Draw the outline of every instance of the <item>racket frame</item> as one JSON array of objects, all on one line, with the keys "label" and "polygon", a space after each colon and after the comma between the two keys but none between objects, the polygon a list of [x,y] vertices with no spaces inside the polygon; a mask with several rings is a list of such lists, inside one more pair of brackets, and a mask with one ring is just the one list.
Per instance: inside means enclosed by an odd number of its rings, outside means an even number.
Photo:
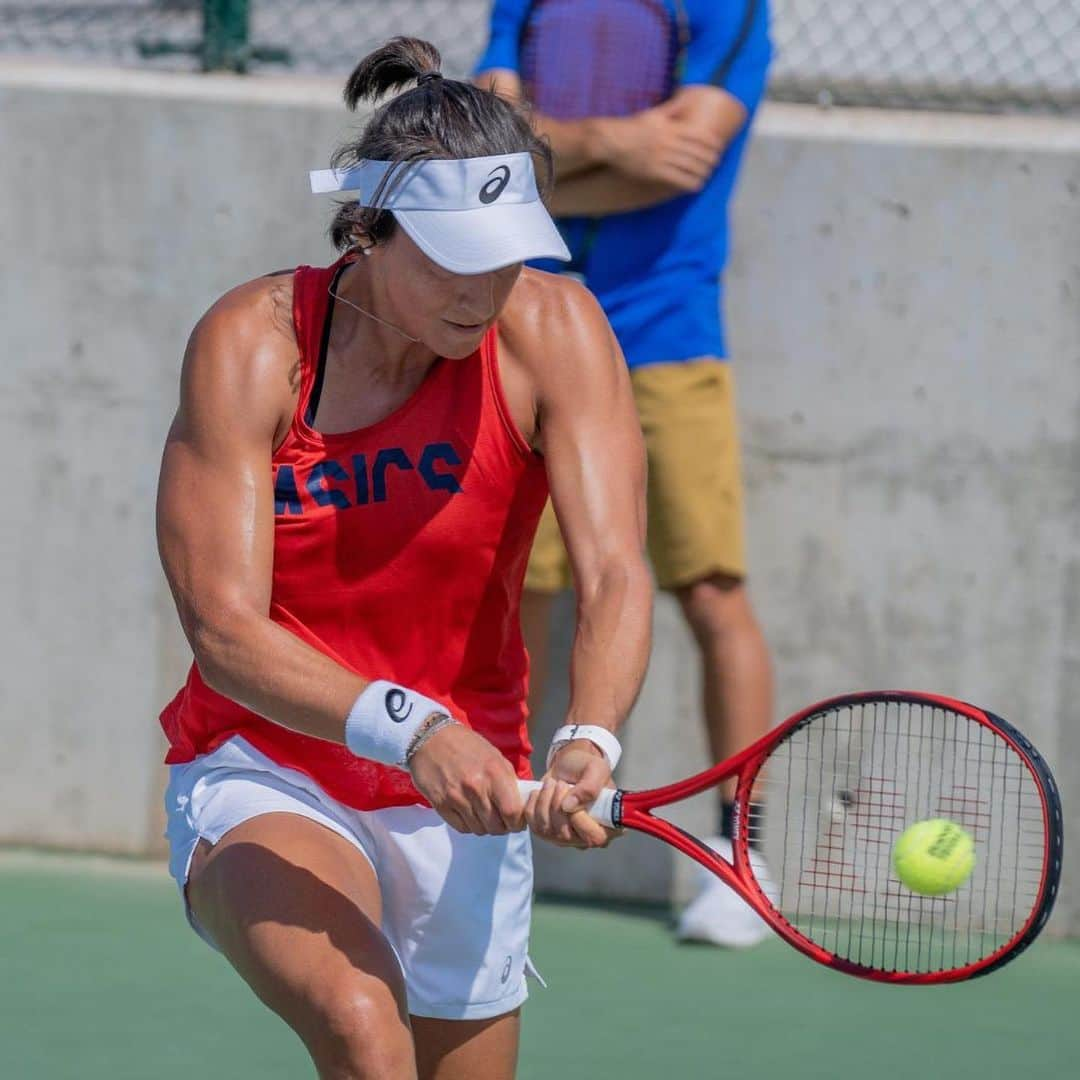
[{"label": "racket frame", "polygon": [[[617,790],[612,800],[611,815],[614,824],[654,836],[699,862],[745,899],[780,937],[811,959],[839,971],[870,980],[895,984],[939,984],[966,980],[994,971],[1025,950],[1040,932],[1052,910],[1059,885],[1063,846],[1062,812],[1057,787],[1049,768],[1031,742],[1005,719],[970,704],[940,695],[911,691],[868,691],[835,696],[805,708],[733,757],[678,782],[657,788],[638,791]],[[748,830],[742,824],[748,822],[753,784],[774,749],[818,715],[838,709],[891,702],[935,706],[958,713],[998,733],[1025,763],[1035,779],[1041,802],[1044,824],[1043,877],[1037,899],[1024,926],[996,951],[972,963],[953,969],[930,972],[890,971],[863,965],[835,954],[807,938],[777,910],[757,882],[751,865]],[[732,844],[733,860],[729,863],[691,833],[651,812],[701,793],[732,777],[737,777]]]}]

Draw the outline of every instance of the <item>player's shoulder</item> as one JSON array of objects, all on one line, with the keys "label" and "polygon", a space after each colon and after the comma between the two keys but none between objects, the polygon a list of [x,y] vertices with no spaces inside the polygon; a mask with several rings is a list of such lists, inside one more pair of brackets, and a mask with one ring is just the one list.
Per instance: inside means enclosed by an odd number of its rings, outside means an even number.
[{"label": "player's shoulder", "polygon": [[190,336],[184,359],[182,379],[183,397],[205,402],[232,402],[251,407],[256,401],[263,404],[274,414],[287,406],[298,385],[299,357],[292,316],[293,276],[290,272],[256,278],[230,289],[214,302],[196,324]]},{"label": "player's shoulder", "polygon": [[566,276],[525,269],[499,320],[499,348],[502,365],[516,368],[532,387],[538,401],[571,400],[587,386],[609,385],[610,379],[624,373],[625,365],[606,317],[598,301],[582,283]]},{"label": "player's shoulder", "polygon": [[594,332],[606,329],[606,319],[596,298],[581,282],[567,275],[550,273],[528,267],[523,270],[499,318],[500,338],[517,353],[527,352],[538,346],[550,346],[552,342],[582,333]]},{"label": "player's shoulder", "polygon": [[293,272],[279,271],[246,282],[232,288],[218,298],[199,319],[192,333],[192,339],[211,338],[224,334],[235,340],[236,336],[257,338],[265,336],[268,340],[293,337],[292,309],[293,303]]}]

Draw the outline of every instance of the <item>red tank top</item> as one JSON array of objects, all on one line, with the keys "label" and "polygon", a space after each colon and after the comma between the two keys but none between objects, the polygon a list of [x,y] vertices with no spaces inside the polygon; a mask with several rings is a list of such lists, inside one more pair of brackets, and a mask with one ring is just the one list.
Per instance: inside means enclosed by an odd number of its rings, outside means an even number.
[{"label": "red tank top", "polygon": [[[330,315],[328,289],[339,265],[323,269],[301,267],[295,272],[293,316],[301,364],[301,390],[290,432],[271,460],[275,490],[274,556],[270,619],[358,674],[399,682],[442,703],[506,755],[520,777],[530,776],[525,701],[528,665],[519,625],[519,602],[527,556],[547,494],[546,471],[514,425],[500,387],[495,327],[475,353],[464,360],[437,359],[415,394],[383,421],[350,433],[320,434],[310,426],[309,404],[321,381]],[[353,756],[346,748],[272,723],[207,687],[193,664],[186,683],[160,716],[169,744],[167,763],[187,762],[239,734],[277,763],[306,773],[334,798],[359,810],[423,802],[407,773]]]}]

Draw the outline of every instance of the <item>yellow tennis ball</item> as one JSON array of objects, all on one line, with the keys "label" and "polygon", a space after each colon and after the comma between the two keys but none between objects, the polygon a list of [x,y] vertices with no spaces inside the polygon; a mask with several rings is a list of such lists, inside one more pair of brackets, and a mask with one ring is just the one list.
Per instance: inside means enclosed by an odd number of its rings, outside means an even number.
[{"label": "yellow tennis ball", "polygon": [[892,848],[892,860],[897,876],[911,891],[924,895],[937,896],[952,892],[968,880],[974,868],[976,859],[974,841],[970,834],[960,826],[947,819],[939,818],[921,821],[909,826],[899,837]]}]

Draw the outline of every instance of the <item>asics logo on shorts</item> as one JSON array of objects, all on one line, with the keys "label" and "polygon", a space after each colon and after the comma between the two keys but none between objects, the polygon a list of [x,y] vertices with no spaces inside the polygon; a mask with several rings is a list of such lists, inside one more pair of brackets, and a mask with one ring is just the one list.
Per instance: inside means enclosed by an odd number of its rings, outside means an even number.
[{"label": "asics logo on shorts", "polygon": [[406,694],[401,689],[395,688],[387,692],[385,699],[385,708],[391,720],[396,723],[403,723],[412,712],[413,706],[407,699]]},{"label": "asics logo on shorts", "polygon": [[478,196],[481,202],[486,205],[491,204],[499,198],[505,189],[511,177],[511,171],[508,165],[503,164],[497,167],[488,175],[493,178],[488,180],[481,189]]}]

